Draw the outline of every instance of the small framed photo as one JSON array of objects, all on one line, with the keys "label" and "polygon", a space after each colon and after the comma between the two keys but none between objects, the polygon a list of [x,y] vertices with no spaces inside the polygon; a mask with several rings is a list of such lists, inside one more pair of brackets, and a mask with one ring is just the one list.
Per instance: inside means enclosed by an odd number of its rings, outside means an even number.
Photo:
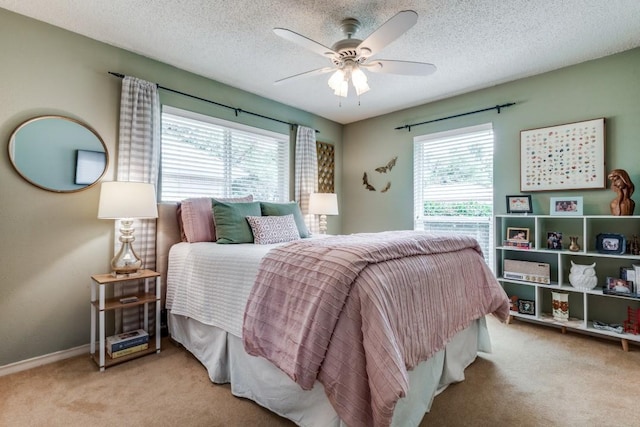
[{"label": "small framed photo", "polygon": [[535,302],[531,300],[525,300],[519,299],[518,302],[518,312],[522,314],[536,315],[535,314]]},{"label": "small framed photo", "polygon": [[568,197],[550,197],[550,215],[583,215],[583,197]]},{"label": "small framed photo", "polygon": [[529,228],[525,228],[507,227],[507,240],[509,241],[522,242],[529,241]]},{"label": "small framed photo", "polygon": [[561,250],[563,249],[562,242],[562,233],[560,232],[553,231],[547,233],[547,249],[556,250]]},{"label": "small framed photo", "polygon": [[607,290],[612,292],[625,294],[626,293],[632,293],[632,282],[624,279],[611,277],[607,277]]},{"label": "small framed photo", "polygon": [[531,195],[507,195],[506,198],[507,209],[507,213],[532,213],[532,202]]},{"label": "small framed photo", "polygon": [[625,253],[626,249],[626,241],[625,236],[620,234],[606,233],[601,233],[596,236],[596,248],[597,252],[605,254],[621,254]]}]

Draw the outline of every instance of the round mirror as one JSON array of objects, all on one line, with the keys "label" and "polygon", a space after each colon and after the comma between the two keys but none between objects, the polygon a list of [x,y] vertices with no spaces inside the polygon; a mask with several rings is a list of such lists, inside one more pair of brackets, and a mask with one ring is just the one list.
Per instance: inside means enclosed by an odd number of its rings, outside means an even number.
[{"label": "round mirror", "polygon": [[97,183],[107,170],[108,162],[108,153],[105,144],[95,130],[78,120],[61,116],[41,116],[30,119],[18,126],[11,135],[8,148],[10,159],[14,168],[25,180],[42,189],[55,192],[74,192],[86,189]]}]

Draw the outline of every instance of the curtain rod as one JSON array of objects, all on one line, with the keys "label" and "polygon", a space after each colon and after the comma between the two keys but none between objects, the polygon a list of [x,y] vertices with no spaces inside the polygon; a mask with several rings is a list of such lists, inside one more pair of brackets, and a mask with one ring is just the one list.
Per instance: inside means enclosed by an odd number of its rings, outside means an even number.
[{"label": "curtain rod", "polygon": [[478,113],[492,110],[496,109],[499,115],[502,108],[510,107],[516,104],[515,102],[511,102],[504,104],[495,106],[464,113],[459,114],[427,121],[423,122],[417,123],[396,127],[393,129],[398,130],[406,129],[410,132],[412,127],[430,123],[446,120]]},{"label": "curtain rod", "polygon": [[[209,103],[225,108],[229,109],[234,111],[236,117],[241,113],[243,113],[254,116],[288,125],[292,127],[299,125],[297,124],[288,122],[260,114],[245,110],[220,103],[207,99],[176,90],[162,86],[156,82],[155,84],[159,90],[160,89],[177,94],[195,99],[201,101]],[[126,75],[109,71],[108,73],[119,78],[124,78]],[[320,131],[315,130],[316,134]]]}]

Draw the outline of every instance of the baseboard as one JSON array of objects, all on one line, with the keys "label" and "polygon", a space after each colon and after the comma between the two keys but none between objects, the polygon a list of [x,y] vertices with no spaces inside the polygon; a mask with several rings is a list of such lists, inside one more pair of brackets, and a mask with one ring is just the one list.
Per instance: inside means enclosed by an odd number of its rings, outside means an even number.
[{"label": "baseboard", "polygon": [[40,366],[77,356],[84,354],[88,355],[90,350],[90,344],[85,345],[36,357],[2,366],[0,366],[0,377],[3,376],[34,368]]}]

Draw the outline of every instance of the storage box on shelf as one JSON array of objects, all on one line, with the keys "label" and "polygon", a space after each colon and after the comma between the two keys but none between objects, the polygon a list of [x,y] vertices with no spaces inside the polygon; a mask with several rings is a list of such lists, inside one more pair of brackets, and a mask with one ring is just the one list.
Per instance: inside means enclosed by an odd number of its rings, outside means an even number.
[{"label": "storage box on shelf", "polygon": [[[494,222],[496,254],[495,259],[495,273],[506,292],[513,299],[511,318],[518,318],[561,327],[563,334],[569,329],[620,339],[624,351],[628,350],[629,342],[640,343],[640,334],[619,331],[615,326],[622,325],[628,318],[628,311],[640,309],[640,300],[636,294],[625,295],[603,293],[607,277],[620,277],[621,267],[632,268],[633,264],[640,265],[640,256],[627,253],[603,253],[596,250],[596,236],[603,233],[620,234],[631,240],[633,235],[640,235],[640,216],[621,216],[599,215],[572,216],[506,214],[495,216]],[[572,262],[581,265],[596,264],[597,287],[593,288],[572,286],[569,277]],[[568,294],[569,320],[559,320],[552,315],[552,295],[555,291]],[[529,229],[530,247],[507,245],[508,229]],[[548,238],[552,232],[562,233],[562,249],[551,249],[554,245]],[[580,248],[576,251],[569,251],[569,236],[576,237]],[[527,306],[524,310],[515,300],[515,296]],[[548,270],[548,280],[544,280],[544,275]]]},{"label": "storage box on shelf", "polygon": [[[141,270],[138,275],[126,277],[115,277],[110,274],[100,274],[91,276],[91,330],[90,353],[102,372],[110,366],[152,353],[159,353],[161,349],[160,317],[161,305],[161,282],[160,273],[149,270]],[[106,312],[140,305],[144,306],[144,328],[137,331],[138,338],[131,336],[109,337],[109,344],[120,343],[128,340],[128,344],[115,345],[107,351],[106,324],[105,316]],[[129,296],[106,298],[106,287],[112,285],[121,285],[126,282],[144,280],[144,292]],[[155,339],[149,339],[149,307],[152,303],[155,309]],[[96,317],[98,321],[99,340],[97,344],[98,348],[96,353]],[[155,282],[155,292],[150,292],[150,282]]]}]

